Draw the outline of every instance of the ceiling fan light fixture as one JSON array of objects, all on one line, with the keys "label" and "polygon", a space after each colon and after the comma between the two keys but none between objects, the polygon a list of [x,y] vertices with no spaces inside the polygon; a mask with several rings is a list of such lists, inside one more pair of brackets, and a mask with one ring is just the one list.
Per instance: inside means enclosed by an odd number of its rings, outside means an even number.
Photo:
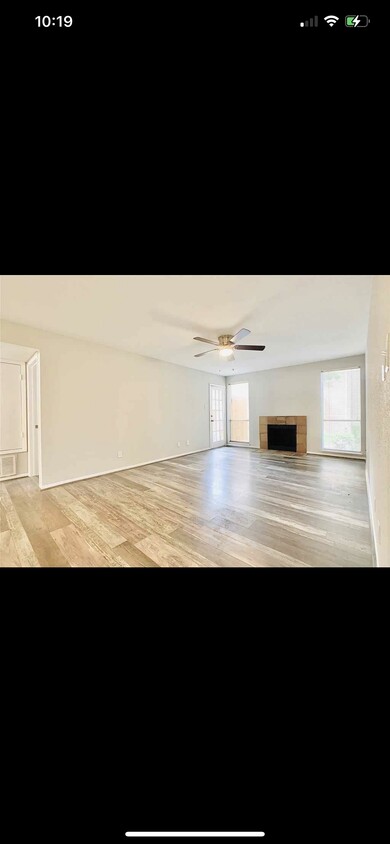
[{"label": "ceiling fan light fixture", "polygon": [[266,346],[252,345],[239,345],[236,341],[243,339],[249,334],[252,333],[247,329],[242,329],[234,335],[228,334],[221,335],[217,338],[219,342],[200,337],[194,337],[193,339],[204,343],[211,344],[214,348],[195,355],[193,356],[197,358],[201,357],[207,354],[211,351],[219,351],[221,357],[223,357],[227,360],[234,360],[234,350],[253,351],[263,351]]}]

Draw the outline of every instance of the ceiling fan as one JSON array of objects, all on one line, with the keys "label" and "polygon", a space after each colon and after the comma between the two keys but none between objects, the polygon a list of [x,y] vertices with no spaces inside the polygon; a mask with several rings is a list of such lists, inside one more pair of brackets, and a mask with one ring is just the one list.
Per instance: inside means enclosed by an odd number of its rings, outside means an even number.
[{"label": "ceiling fan", "polygon": [[219,336],[217,341],[207,339],[200,337],[192,338],[195,340],[210,344],[216,347],[214,348],[195,355],[194,357],[200,357],[213,351],[219,351],[221,357],[223,357],[227,360],[234,360],[235,358],[233,352],[234,349],[239,350],[264,351],[265,347],[264,345],[237,345],[238,341],[244,338],[251,333],[248,329],[243,328],[234,335],[235,336],[228,334]]}]

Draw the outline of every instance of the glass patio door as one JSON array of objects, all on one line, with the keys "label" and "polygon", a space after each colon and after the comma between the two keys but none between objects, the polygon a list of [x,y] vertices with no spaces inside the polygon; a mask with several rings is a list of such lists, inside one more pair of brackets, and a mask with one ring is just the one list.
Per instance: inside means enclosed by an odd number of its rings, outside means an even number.
[{"label": "glass patio door", "polygon": [[209,400],[210,418],[210,447],[217,447],[226,444],[226,425],[225,402],[225,386],[210,384]]}]

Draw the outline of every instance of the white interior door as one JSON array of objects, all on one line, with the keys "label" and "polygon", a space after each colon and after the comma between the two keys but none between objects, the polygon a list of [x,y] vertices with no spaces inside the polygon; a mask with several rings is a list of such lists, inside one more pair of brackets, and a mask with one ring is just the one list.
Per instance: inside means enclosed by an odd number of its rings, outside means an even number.
[{"label": "white interior door", "polygon": [[25,396],[24,363],[1,361],[0,366],[1,399],[0,436],[0,450],[3,454],[26,451],[26,411]]},{"label": "white interior door", "polygon": [[226,444],[226,416],[225,409],[226,405],[225,398],[225,387],[221,385],[216,385],[210,384],[210,397],[209,401],[210,415],[210,447],[217,447]]}]

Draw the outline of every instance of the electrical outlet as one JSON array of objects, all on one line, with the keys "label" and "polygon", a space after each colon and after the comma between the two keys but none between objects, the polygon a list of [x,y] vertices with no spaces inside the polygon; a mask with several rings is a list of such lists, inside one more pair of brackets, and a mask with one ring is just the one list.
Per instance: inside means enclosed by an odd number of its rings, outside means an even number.
[{"label": "electrical outlet", "polygon": [[117,456],[118,458],[122,458],[123,457],[123,453],[120,449],[120,451],[117,451]]},{"label": "electrical outlet", "polygon": [[190,440],[186,440],[186,445],[189,445],[190,444]]},{"label": "electrical outlet", "polygon": [[179,447],[181,446],[181,442],[179,440],[177,443],[178,448]]}]

